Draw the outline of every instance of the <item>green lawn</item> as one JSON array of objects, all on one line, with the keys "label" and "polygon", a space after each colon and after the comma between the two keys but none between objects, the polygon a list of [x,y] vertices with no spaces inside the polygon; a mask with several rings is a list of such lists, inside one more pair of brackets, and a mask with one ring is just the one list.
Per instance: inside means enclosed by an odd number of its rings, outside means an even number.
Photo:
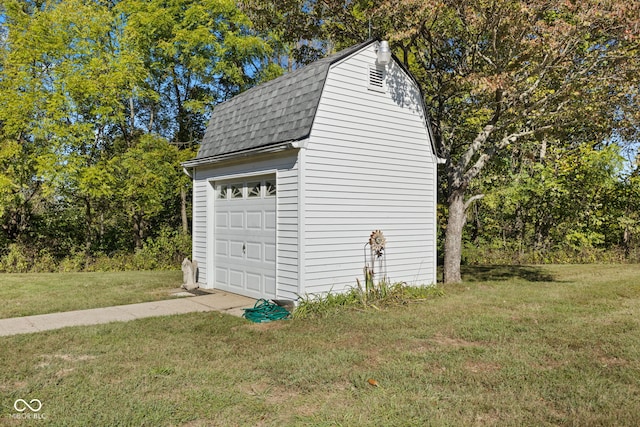
[{"label": "green lawn", "polygon": [[15,317],[126,304],[152,301],[170,298],[170,291],[182,285],[182,271],[138,271],[134,272],[65,273],[0,274],[0,318]]},{"label": "green lawn", "polygon": [[[549,426],[554,425],[640,426],[640,265],[600,266],[490,267],[467,268],[463,285],[445,287],[445,295],[423,302],[384,310],[348,311],[332,317],[258,324],[217,313],[193,314],[0,338],[0,425],[25,425],[26,420],[17,418],[13,406],[16,399],[39,399],[42,404],[40,425],[197,426],[226,425],[398,426],[447,425]],[[379,388],[368,385],[369,377],[378,381]]]}]

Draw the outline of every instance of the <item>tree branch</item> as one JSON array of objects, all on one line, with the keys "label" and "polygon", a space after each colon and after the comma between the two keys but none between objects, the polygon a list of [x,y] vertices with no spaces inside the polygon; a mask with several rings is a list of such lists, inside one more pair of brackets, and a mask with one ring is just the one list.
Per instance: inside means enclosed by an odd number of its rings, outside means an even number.
[{"label": "tree branch", "polygon": [[484,167],[489,160],[499,151],[505,148],[509,144],[514,142],[520,138],[526,136],[545,130],[552,128],[552,125],[546,125],[535,129],[512,133],[504,137],[495,145],[489,148],[486,152],[481,155],[472,167],[468,169],[462,178],[461,183],[462,186],[468,186],[471,180],[475,178]]},{"label": "tree branch", "polygon": [[483,199],[482,198],[486,195],[482,194],[478,194],[469,198],[464,204],[464,211],[465,211],[469,208],[471,204],[477,200]]},{"label": "tree branch", "polygon": [[489,137],[495,128],[494,124],[487,124],[477,136],[458,162],[458,166],[455,168],[455,172],[453,185],[457,187],[461,186],[465,183],[468,183],[463,172],[474,156]]}]

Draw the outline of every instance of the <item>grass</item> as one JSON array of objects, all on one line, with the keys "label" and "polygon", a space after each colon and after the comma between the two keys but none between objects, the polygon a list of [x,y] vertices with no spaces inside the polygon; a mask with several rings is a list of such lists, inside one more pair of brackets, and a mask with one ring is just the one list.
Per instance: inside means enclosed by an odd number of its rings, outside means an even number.
[{"label": "grass", "polygon": [[[190,314],[0,338],[0,425],[24,425],[24,419],[16,419],[13,404],[17,399],[41,399],[44,425],[109,425],[136,426],[285,425],[332,426],[497,425],[501,426],[590,425],[640,426],[640,265],[602,266],[478,267],[465,269],[464,284],[445,287],[445,295],[418,303],[377,310],[346,310],[331,316],[258,324],[217,313]],[[369,377],[378,381],[379,388],[368,385]]]},{"label": "grass", "polygon": [[68,273],[0,274],[0,318],[6,318],[84,309],[167,299],[170,290],[180,287],[182,283],[182,271],[137,271],[131,272]]}]

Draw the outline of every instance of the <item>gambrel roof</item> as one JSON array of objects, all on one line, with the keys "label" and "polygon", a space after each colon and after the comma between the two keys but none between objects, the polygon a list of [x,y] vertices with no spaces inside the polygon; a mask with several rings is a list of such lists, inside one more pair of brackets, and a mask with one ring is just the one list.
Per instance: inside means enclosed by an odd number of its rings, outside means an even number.
[{"label": "gambrel roof", "polygon": [[269,146],[280,143],[304,140],[310,133],[329,68],[334,63],[341,60],[377,41],[371,40],[364,43],[346,49],[246,91],[215,107],[195,161]]}]

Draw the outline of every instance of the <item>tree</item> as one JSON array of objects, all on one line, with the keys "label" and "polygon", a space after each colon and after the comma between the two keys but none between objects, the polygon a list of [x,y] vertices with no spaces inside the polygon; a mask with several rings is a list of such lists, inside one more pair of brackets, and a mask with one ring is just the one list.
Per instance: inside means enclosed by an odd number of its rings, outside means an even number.
[{"label": "tree", "polygon": [[23,154],[24,185],[34,187],[32,194],[41,194],[40,187],[45,186],[60,197],[71,198],[84,207],[85,250],[90,250],[95,238],[95,203],[97,198],[104,196],[96,176],[107,177],[96,168],[100,162],[112,155],[112,133],[126,121],[123,102],[145,75],[141,61],[122,48],[118,39],[119,17],[109,5],[81,0],[67,0],[63,2],[26,2],[8,1],[7,6],[9,23],[7,60],[3,72],[4,78],[0,93],[7,100],[1,112],[6,141],[16,140]]},{"label": "tree", "polygon": [[[180,161],[192,157],[205,128],[207,113],[219,102],[251,86],[264,77],[261,67],[271,51],[267,43],[255,34],[248,19],[233,0],[123,0],[105,1],[83,0],[5,0],[0,5],[0,135],[0,218],[6,241],[17,241],[28,235],[48,236],[36,226],[47,223],[47,229],[66,229],[69,221],[79,223],[71,234],[82,237],[82,251],[88,255],[103,250],[112,252],[125,246],[141,246],[141,239],[152,236],[162,222],[188,233],[187,209],[190,182],[187,175],[174,173]],[[159,135],[172,143],[181,153],[168,156],[161,146]],[[139,151],[144,146],[157,156],[156,162]],[[172,180],[160,182],[149,178],[154,172]],[[129,224],[135,233],[123,229],[123,224]],[[140,162],[140,172],[135,169],[136,162]],[[159,198],[158,187],[166,197]],[[122,210],[132,214],[123,218]]]},{"label": "tree", "polygon": [[168,203],[179,193],[180,187],[175,184],[180,180],[182,173],[179,166],[178,155],[178,149],[165,139],[152,135],[144,135],[135,144],[120,155],[116,156],[109,161],[107,168],[111,177],[111,190],[116,197],[117,203],[127,220],[131,225],[132,235],[136,249],[140,249],[149,232],[149,228],[154,218],[161,214]]},{"label": "tree", "polygon": [[267,63],[262,66],[262,82],[282,73],[282,67],[290,72],[296,67],[310,63],[322,57],[330,48],[330,43],[326,38],[326,33],[320,15],[314,12],[313,5],[315,1],[307,0],[282,0],[278,1],[266,0],[243,0],[238,3],[251,20],[253,28],[260,37],[267,41],[272,51],[267,59]]},{"label": "tree", "polygon": [[[122,43],[142,59],[148,74],[144,83],[131,96],[128,105],[131,134],[123,133],[130,145],[137,138],[133,131],[154,132],[164,136],[190,156],[204,135],[207,113],[218,103],[252,86],[264,77],[263,62],[270,52],[270,46],[251,30],[251,22],[232,0],[181,0],[168,3],[162,0],[143,1],[137,0],[122,0],[117,7],[125,16],[126,25],[123,30]],[[188,229],[187,213],[188,193],[183,177],[179,185],[181,205],[182,230],[186,233]]]},{"label": "tree", "polygon": [[181,0],[170,2],[159,0],[144,1],[136,0],[122,0],[117,7],[124,14],[126,23],[123,33],[122,42],[142,59],[149,74],[136,105],[132,102],[129,108],[132,122],[148,132],[154,131],[176,143],[192,146],[203,137],[205,122],[204,115],[216,104],[254,85],[259,74],[261,60],[267,56],[270,50],[266,42],[253,34],[248,17],[240,11],[233,0]]},{"label": "tree", "polygon": [[620,148],[615,145],[594,149],[585,143],[575,147],[562,147],[551,145],[543,158],[527,156],[521,159],[512,159],[503,167],[488,167],[479,185],[489,193],[476,206],[472,215],[474,243],[481,247],[498,248],[515,255],[533,255],[543,259],[556,253],[567,253],[567,257],[583,255],[604,247],[614,247],[619,244],[622,237],[618,223],[625,210],[620,204],[625,200],[620,192],[624,192],[625,185],[622,176],[622,158],[619,153]]},{"label": "tree", "polygon": [[543,141],[557,141],[563,144],[604,141],[620,129],[631,130],[630,118],[622,111],[638,111],[640,3],[636,0],[623,3],[612,1],[581,1],[451,0],[426,2],[421,0],[387,0],[376,6],[366,0],[347,2],[326,0],[316,2],[332,14],[330,32],[344,44],[362,40],[368,18],[374,23],[374,32],[390,39],[392,48],[416,76],[424,91],[439,154],[445,161],[442,187],[448,210],[444,248],[444,282],[461,281],[460,267],[463,229],[467,220],[466,211],[482,194],[468,194],[485,167],[520,145],[534,146],[539,152]]}]

